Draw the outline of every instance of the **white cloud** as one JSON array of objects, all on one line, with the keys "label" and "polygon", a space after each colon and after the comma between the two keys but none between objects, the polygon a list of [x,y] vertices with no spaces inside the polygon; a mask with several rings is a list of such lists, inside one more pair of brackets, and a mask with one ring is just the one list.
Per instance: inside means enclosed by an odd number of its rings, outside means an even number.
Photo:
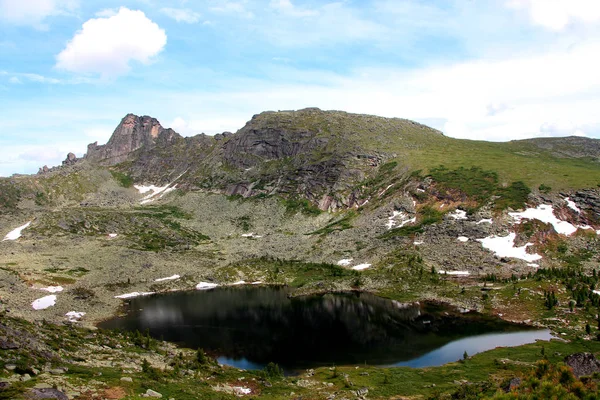
[{"label": "white cloud", "polygon": [[164,8],[163,7],[160,11],[165,15],[173,19],[178,22],[191,23],[189,24],[196,23],[200,20],[201,15],[200,14],[189,9]]},{"label": "white cloud", "polygon": [[79,0],[0,0],[0,20],[17,25],[27,25],[39,28],[45,28],[43,22],[48,16],[65,15],[70,14],[78,8],[79,4]]},{"label": "white cloud", "polygon": [[95,13],[95,16],[100,17],[104,17],[106,18],[114,16],[118,14],[119,9],[114,8],[110,8],[108,9],[104,9]]},{"label": "white cloud", "polygon": [[591,43],[570,49],[499,60],[484,60],[426,67],[421,69],[373,68],[355,69],[349,76],[334,75],[328,72],[302,71],[285,66],[278,67],[270,76],[283,77],[272,82],[245,80],[232,81],[217,93],[179,93],[169,96],[170,102],[177,102],[177,112],[188,116],[185,120],[198,121],[197,128],[188,133],[208,132],[207,126],[216,125],[222,130],[237,130],[253,114],[264,110],[297,109],[311,106],[392,117],[401,117],[421,121],[438,121],[437,127],[450,136],[471,139],[500,141],[540,136],[581,134],[600,137],[600,117],[597,112],[600,104],[600,43]]},{"label": "white cloud", "polygon": [[9,81],[10,83],[15,84],[20,84],[22,83],[18,77],[14,76],[9,79]]},{"label": "white cloud", "polygon": [[512,8],[524,10],[529,13],[529,16],[533,24],[542,26],[551,30],[560,31],[565,29],[569,24],[576,23],[584,23],[588,24],[600,21],[600,1],[596,0],[510,0],[506,4]]},{"label": "white cloud", "polygon": [[301,9],[297,7],[292,4],[291,0],[271,0],[270,7],[274,9],[283,14],[294,17],[308,17],[317,15],[319,11],[306,9]]},{"label": "white cloud", "polygon": [[57,57],[56,68],[78,73],[84,73],[99,74],[104,77],[112,77],[126,73],[129,69],[131,60],[146,64],[166,46],[167,37],[164,30],[145,16],[143,12],[121,8],[116,15],[106,18],[96,18],[88,20],[69,42],[66,47]]},{"label": "white cloud", "polygon": [[245,18],[253,18],[254,14],[246,8],[246,1],[244,0],[238,1],[218,0],[215,5],[210,8],[211,11],[218,13],[233,14],[238,15]]}]

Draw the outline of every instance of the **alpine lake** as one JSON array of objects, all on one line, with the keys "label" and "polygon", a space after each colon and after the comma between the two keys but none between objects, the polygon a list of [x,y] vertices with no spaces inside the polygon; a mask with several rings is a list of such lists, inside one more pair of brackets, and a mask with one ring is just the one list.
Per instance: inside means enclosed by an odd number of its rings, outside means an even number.
[{"label": "alpine lake", "polygon": [[282,287],[239,286],[189,292],[174,292],[130,299],[125,305],[125,314],[99,324],[99,328],[146,332],[156,338],[173,342],[188,348],[202,348],[221,363],[244,369],[261,369],[270,362],[278,363],[289,375],[308,368],[323,366],[359,365],[424,367],[441,365],[461,359],[465,353],[471,355],[501,346],[515,346],[553,338],[550,331],[509,323],[498,318],[434,303],[402,303],[362,292],[334,293],[290,298],[290,289]]}]

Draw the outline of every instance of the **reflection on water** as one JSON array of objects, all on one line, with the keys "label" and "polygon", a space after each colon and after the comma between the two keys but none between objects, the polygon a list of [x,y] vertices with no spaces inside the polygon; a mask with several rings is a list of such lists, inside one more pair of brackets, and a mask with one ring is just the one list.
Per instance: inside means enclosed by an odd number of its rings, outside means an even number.
[{"label": "reflection on water", "polygon": [[[528,342],[548,336],[548,332],[524,331],[520,327],[474,313],[461,314],[454,310],[431,304],[404,304],[363,293],[330,294],[288,299],[288,290],[280,288],[236,287],[194,292],[182,292],[132,299],[127,316],[104,322],[100,327],[143,331],[148,329],[153,336],[194,348],[201,347],[224,363],[247,369],[261,368],[272,360],[288,370],[335,364],[407,365],[412,366],[438,365],[460,358],[465,350],[470,354],[509,343],[514,346],[518,340]],[[513,332],[511,336],[494,335],[480,336],[492,332]]]}]

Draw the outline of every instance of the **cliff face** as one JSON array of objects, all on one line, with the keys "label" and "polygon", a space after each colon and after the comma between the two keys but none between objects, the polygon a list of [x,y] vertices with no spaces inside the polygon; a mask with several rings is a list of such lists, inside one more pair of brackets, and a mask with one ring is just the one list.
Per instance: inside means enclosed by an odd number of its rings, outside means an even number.
[{"label": "cliff face", "polygon": [[169,143],[180,137],[177,133],[170,129],[164,129],[157,119],[146,116],[139,117],[132,114],[128,114],[122,120],[107,143],[99,146],[96,142],[89,145],[85,158],[91,161],[99,163],[103,165],[115,165],[127,160],[130,154],[143,147],[152,147],[159,141],[165,143]]}]

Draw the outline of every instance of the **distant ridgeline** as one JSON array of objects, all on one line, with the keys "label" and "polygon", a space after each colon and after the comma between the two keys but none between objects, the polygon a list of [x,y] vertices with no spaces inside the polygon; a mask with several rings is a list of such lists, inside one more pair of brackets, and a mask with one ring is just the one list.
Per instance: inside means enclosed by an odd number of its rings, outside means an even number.
[{"label": "distant ridgeline", "polygon": [[[561,138],[542,138],[502,143],[462,140],[446,137],[441,132],[413,121],[310,108],[297,111],[264,112],[255,116],[237,133],[226,132],[212,136],[201,134],[185,138],[173,130],[163,128],[156,118],[129,114],[124,117],[106,145],[90,144],[84,157],[78,160],[72,152],[63,163],[64,168],[84,163],[109,168],[115,176],[130,183],[177,186],[182,191],[205,190],[218,191],[227,195],[244,197],[277,195],[292,200],[306,201],[322,210],[333,210],[358,207],[377,198],[373,196],[390,185],[397,189],[408,182],[430,177],[430,171],[449,170],[461,175],[475,167],[480,171],[494,175],[493,183],[510,197],[512,188],[523,193],[524,187],[534,190],[551,191],[592,188],[600,184],[600,140],[577,137]],[[477,201],[488,200],[500,190],[486,191],[486,199],[475,199],[467,193],[460,193]],[[40,168],[40,174],[48,174],[58,169]],[[443,190],[452,194],[452,185]],[[499,208],[513,204],[509,200]]]}]

